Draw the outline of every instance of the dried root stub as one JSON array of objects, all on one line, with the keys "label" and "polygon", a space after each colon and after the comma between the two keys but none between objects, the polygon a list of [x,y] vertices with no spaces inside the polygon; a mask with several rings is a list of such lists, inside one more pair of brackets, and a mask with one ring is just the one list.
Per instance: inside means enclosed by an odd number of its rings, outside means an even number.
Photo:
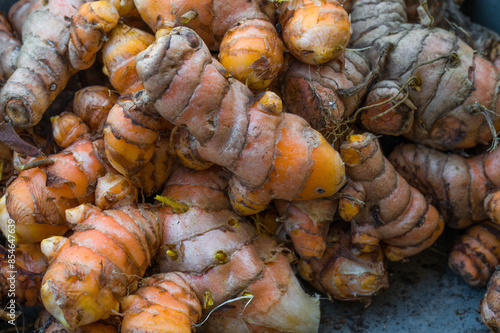
[{"label": "dried root stub", "polygon": [[351,243],[351,234],[338,223],[330,229],[327,239],[328,244],[325,252],[322,257],[309,259],[301,258],[297,265],[298,271],[302,277],[313,285],[316,289],[329,296],[339,300],[370,300],[373,295],[377,294],[381,290],[389,287],[388,274],[386,270],[386,259],[381,247],[370,253],[362,253]]},{"label": "dried root stub", "polygon": [[[49,106],[66,86],[70,77],[79,70],[86,69],[92,65],[95,55],[102,45],[103,38],[117,23],[119,15],[115,8],[107,1],[98,1],[84,4],[81,0],[66,0],[65,2],[56,0],[47,2],[41,5],[40,9],[31,12],[23,25],[23,42],[17,62],[17,68],[0,92],[0,115],[15,127],[31,127],[38,123]],[[72,16],[73,21],[65,19]]]},{"label": "dried root stub", "polygon": [[408,184],[383,155],[376,137],[371,132],[360,135],[351,135],[341,146],[341,155],[346,164],[346,172],[350,181],[346,187],[342,190],[343,196],[339,201],[339,213],[344,220],[351,221],[352,241],[362,252],[371,252],[377,250],[381,243],[384,243],[384,248],[387,259],[395,261],[416,254],[430,246],[444,230],[444,221],[442,217],[434,207],[428,203],[424,196],[416,189]]},{"label": "dried root stub", "polygon": [[462,277],[468,284],[474,287],[485,287],[496,268],[500,263],[500,225],[492,223],[489,221],[484,221],[471,227],[461,236],[456,240],[454,244],[448,260],[449,267],[458,275]]},{"label": "dried root stub", "polygon": [[225,68],[236,78],[247,84],[252,89],[263,89],[271,83],[277,76],[283,64],[283,53],[285,48],[270,18],[262,11],[260,5],[261,1],[253,0],[180,1],[164,0],[160,1],[144,0],[137,0],[135,4],[145,22],[159,35],[169,32],[173,27],[184,26],[191,28],[201,37],[211,51],[220,51],[219,57]]},{"label": "dried root stub", "polygon": [[327,245],[326,242],[326,236],[330,224],[337,210],[338,200],[329,198],[290,202],[290,201],[279,200],[273,201],[276,207],[286,233],[292,241],[293,247],[300,257],[304,259],[311,258],[318,258],[322,257]]},{"label": "dried root stub", "polygon": [[288,49],[295,57],[301,61],[311,65],[319,65],[327,62],[342,56],[348,44],[351,34],[351,27],[349,17],[347,13],[341,5],[335,0],[293,0],[289,1],[283,1],[279,9],[279,21],[282,27],[282,37]]},{"label": "dried root stub", "polygon": [[119,301],[137,287],[137,282],[144,274],[159,246],[162,227],[155,208],[146,204],[135,207],[130,205],[111,210],[102,210],[94,206],[86,204],[66,211],[66,218],[74,233],[68,238],[56,236],[45,239],[42,243],[42,251],[50,259],[50,265],[42,281],[41,294],[45,308],[61,323],[69,330],[74,330],[81,326],[109,317],[114,311],[119,312]]},{"label": "dried root stub", "polygon": [[163,194],[159,199],[170,206],[163,208],[163,243],[158,256],[159,270],[163,272],[174,272],[189,285],[197,299],[206,313],[223,304],[232,304],[229,300],[237,298],[242,300],[242,307],[250,297],[255,305],[249,304],[244,314],[234,320],[243,320],[271,331],[300,332],[316,332],[319,324],[319,303],[305,294],[296,280],[285,256],[281,254],[282,249],[269,239],[260,236],[252,225],[232,211],[226,191],[228,174],[217,166],[207,170],[193,172],[185,168],[178,168],[170,178]]},{"label": "dried root stub", "polygon": [[431,198],[433,203],[446,218],[447,224],[454,228],[464,228],[488,218],[497,221],[500,216],[500,206],[497,207],[496,193],[500,185],[500,149],[468,158],[455,154],[440,152],[422,145],[406,144],[395,148],[389,156],[389,160],[405,179],[427,196]]},{"label": "dried root stub", "polygon": [[362,53],[373,67],[379,60],[382,50],[389,48],[389,54],[379,74],[377,83],[367,97],[367,105],[359,110],[358,114],[363,124],[369,132],[394,135],[403,135],[412,141],[443,150],[472,147],[477,145],[490,143],[500,128],[500,101],[498,92],[500,85],[500,73],[493,64],[472,49],[454,33],[438,28],[428,28],[421,25],[406,23],[405,3],[401,0],[359,0],[354,4],[351,19],[353,30],[351,47],[365,49]]},{"label": "dried root stub", "polygon": [[267,92],[255,98],[246,86],[237,80],[226,77],[227,71],[213,58],[201,39],[190,28],[175,28],[167,35],[161,37],[137,58],[137,70],[145,88],[134,97],[137,107],[153,109],[177,126],[185,126],[193,137],[192,148],[201,159],[225,167],[235,176],[230,179],[230,195],[233,207],[239,214],[249,215],[263,210],[272,199],[303,200],[331,196],[341,188],[345,181],[344,167],[339,155],[318,132],[312,129],[305,120],[295,115],[282,112],[282,102],[276,94]]},{"label": "dried root stub", "polygon": [[[91,141],[86,138],[78,141],[58,154],[52,155],[46,158],[32,159],[22,167],[29,169],[20,172],[17,178],[9,185],[0,201],[0,223],[2,231],[6,237],[13,237],[17,243],[35,243],[51,236],[64,234],[68,229],[64,213],[66,209],[75,207],[82,203],[92,202],[94,198],[94,190],[97,179],[105,174],[104,168],[98,159]],[[14,233],[9,233],[9,220],[15,221]]]}]

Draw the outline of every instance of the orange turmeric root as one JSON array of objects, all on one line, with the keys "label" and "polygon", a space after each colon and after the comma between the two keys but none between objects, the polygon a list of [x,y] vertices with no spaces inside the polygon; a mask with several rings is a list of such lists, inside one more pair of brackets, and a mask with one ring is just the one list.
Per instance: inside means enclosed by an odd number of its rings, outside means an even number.
[{"label": "orange turmeric root", "polygon": [[66,218],[74,233],[68,238],[57,236],[45,239],[42,243],[42,251],[49,259],[49,266],[42,282],[41,293],[45,308],[61,323],[68,329],[73,331],[79,327],[109,317],[114,311],[119,312],[119,301],[136,287],[137,282],[144,274],[159,246],[162,226],[154,208],[145,204],[137,207],[129,205],[110,210],[103,211],[92,205],[84,204],[66,211]]},{"label": "orange turmeric root", "polygon": [[335,199],[319,199],[293,202],[280,200],[276,200],[274,203],[277,209],[286,232],[291,239],[295,250],[302,259],[322,257],[327,245],[326,242],[326,235],[328,232],[329,225],[332,220],[337,209],[338,201]]},{"label": "orange turmeric root", "polygon": [[487,220],[471,227],[460,237],[455,242],[449,257],[448,263],[450,268],[458,275],[462,277],[468,284],[474,287],[484,287],[488,282],[495,269],[500,263],[500,225],[492,223]]},{"label": "orange turmeric root", "polygon": [[266,92],[256,100],[249,89],[239,81],[226,77],[226,72],[218,62],[214,60],[201,39],[190,28],[175,28],[167,35],[161,37],[137,58],[137,70],[145,88],[134,96],[138,108],[155,110],[176,126],[186,126],[193,138],[193,148],[201,159],[225,167],[234,175],[230,181],[230,196],[233,208],[240,214],[249,215],[263,210],[272,199],[303,200],[331,196],[340,189],[345,182],[344,165],[339,155],[318,132],[312,129],[302,118],[282,111],[281,99],[273,92]]},{"label": "orange turmeric root", "polygon": [[273,24],[267,14],[262,11],[259,1],[253,0],[248,0],[187,1],[178,1],[164,0],[160,1],[142,0],[136,0],[136,5],[142,17],[157,35],[168,33],[173,27],[184,26],[193,29],[203,40],[211,51],[220,51],[219,58],[223,66],[236,78],[245,83],[252,89],[260,90],[265,88],[276,78],[283,64],[283,58],[284,46]]},{"label": "orange turmeric root", "polygon": [[51,120],[53,132],[53,137],[58,146],[65,148],[69,146],[76,141],[81,138],[90,134],[90,129],[81,118],[73,113],[69,112],[64,112],[57,116],[52,117]]},{"label": "orange turmeric root", "polygon": [[155,39],[153,35],[132,27],[119,23],[109,34],[108,39],[105,43],[102,50],[103,64],[103,72],[107,75],[112,86],[120,95],[124,93],[135,93],[143,88],[142,83],[139,79],[135,67],[135,59],[138,54],[146,49]]},{"label": "orange turmeric root", "polygon": [[[164,332],[190,332],[201,316],[201,311],[205,309],[205,314],[224,303],[235,304],[230,300],[240,298],[245,300],[252,299],[241,318],[250,325],[256,325],[271,332],[279,331],[294,332],[317,332],[319,323],[319,303],[305,294],[296,279],[286,258],[279,247],[269,239],[258,235],[254,227],[231,210],[226,190],[229,175],[217,166],[206,170],[194,172],[185,168],[178,168],[170,178],[162,195],[158,199],[167,205],[161,208],[163,223],[163,242],[157,257],[160,271],[170,273],[157,275],[146,280],[136,294],[128,297],[122,303],[125,313],[123,324],[126,329],[141,332],[154,330]],[[164,317],[154,316],[157,312],[171,315],[172,319],[160,320]]]},{"label": "orange turmeric root", "polygon": [[[47,237],[64,234],[68,229],[64,215],[65,210],[94,200],[94,190],[97,179],[104,174],[104,169],[97,157],[90,140],[84,139],[78,141],[58,154],[52,155],[46,158],[33,159],[23,166],[28,170],[21,171],[16,179],[9,185],[0,201],[0,223],[2,231],[7,237],[17,243],[37,243]],[[14,233],[9,232],[9,223],[12,219],[15,223]]]},{"label": "orange turmeric root", "polygon": [[325,252],[323,256],[319,258],[301,258],[297,265],[298,271],[303,278],[310,283],[318,290],[330,297],[341,300],[368,300],[374,295],[383,289],[388,288],[389,284],[388,279],[388,274],[386,270],[386,259],[381,248],[371,253],[362,253],[351,243],[351,234],[339,225],[335,225],[330,230],[327,238],[328,244]]},{"label": "orange turmeric root", "polygon": [[319,65],[330,61],[343,55],[349,41],[351,34],[351,29],[349,17],[344,8],[335,0],[293,0],[289,1],[285,1],[280,5],[279,12],[279,21],[283,30],[282,37],[287,47],[294,57],[305,63],[312,65]]},{"label": "orange turmeric root", "polygon": [[377,250],[381,242],[385,244],[384,249],[386,255],[389,260],[397,261],[420,252],[430,246],[444,230],[444,220],[435,208],[429,204],[422,194],[416,189],[410,186],[383,155],[377,140],[373,133],[358,135],[351,135],[341,146],[341,155],[346,164],[346,170],[350,183],[341,191],[344,195],[339,202],[339,213],[344,220],[351,221],[352,241],[362,252],[371,252]]},{"label": "orange turmeric root", "polygon": [[[78,71],[90,67],[95,56],[95,52],[102,46],[102,40],[106,33],[111,30],[119,19],[119,15],[115,8],[107,1],[98,1],[85,4],[80,0],[48,1],[39,9],[30,13],[23,26],[23,42],[18,59],[16,69],[0,92],[0,111],[1,117],[15,127],[31,127],[38,123],[49,106],[66,86],[70,77]],[[73,16],[73,21],[64,19]]]}]

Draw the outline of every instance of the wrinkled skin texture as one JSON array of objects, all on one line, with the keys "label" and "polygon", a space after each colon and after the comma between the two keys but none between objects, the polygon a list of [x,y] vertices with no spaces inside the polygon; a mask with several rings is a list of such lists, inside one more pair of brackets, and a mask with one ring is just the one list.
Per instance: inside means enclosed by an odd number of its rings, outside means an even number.
[{"label": "wrinkled skin texture", "polygon": [[[478,144],[488,144],[492,139],[492,131],[490,125],[496,129],[500,129],[500,117],[490,115],[488,110],[498,113],[500,109],[499,90],[500,75],[497,69],[488,61],[475,52],[454,34],[439,28],[430,29],[416,24],[407,24],[404,2],[400,0],[380,1],[368,1],[362,0],[355,3],[351,16],[353,31],[351,46],[355,48],[372,47],[362,53],[372,66],[378,61],[381,50],[388,47],[391,49],[383,70],[379,73],[378,82],[391,82],[396,84],[397,89],[385,95],[372,91],[376,98],[368,97],[368,105],[384,104],[378,108],[368,108],[364,110],[363,125],[372,132],[395,135],[401,134],[414,141],[442,150],[472,147]],[[387,100],[395,96],[398,90],[402,90],[400,97],[406,96],[403,103],[391,111],[387,110],[395,105]],[[400,118],[402,113],[407,117],[403,120],[394,118]],[[389,112],[375,118],[373,118],[385,111]],[[421,47],[414,47],[415,43]]]}]

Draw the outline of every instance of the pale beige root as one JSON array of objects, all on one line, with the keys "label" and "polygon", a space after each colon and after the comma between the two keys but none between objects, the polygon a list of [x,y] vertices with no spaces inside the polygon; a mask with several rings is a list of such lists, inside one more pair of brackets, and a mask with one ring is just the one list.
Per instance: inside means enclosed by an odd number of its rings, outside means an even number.
[{"label": "pale beige root", "polygon": [[494,219],[495,209],[489,213],[490,207],[485,207],[487,197],[498,189],[500,184],[499,161],[500,149],[496,149],[490,153],[486,153],[466,158],[457,154],[445,153],[420,145],[407,144],[396,147],[388,158],[401,175],[426,196],[432,198],[432,202],[446,218],[447,224],[454,228],[463,228],[479,222],[489,217]]},{"label": "pale beige root", "polygon": [[294,273],[286,256],[278,246],[269,238],[261,236],[256,243],[261,256],[265,263],[264,275],[248,286],[243,293],[238,294],[242,299],[228,303],[226,307],[223,307],[212,313],[203,328],[210,333],[235,331],[242,332],[318,332],[320,313],[319,306],[319,300],[305,293]]},{"label": "pale beige root", "polygon": [[495,267],[500,264],[500,225],[488,221],[484,221],[467,229],[464,234],[455,240],[448,259],[448,264],[451,270],[464,279],[465,282],[474,287],[485,287],[495,270]]},{"label": "pale beige root", "polygon": [[175,333],[188,333],[194,331],[194,325],[200,320],[202,313],[202,306],[191,288],[176,272],[156,274],[141,281],[139,289],[134,294],[126,296],[121,303],[121,310],[123,313],[122,332],[152,332]]},{"label": "pale beige root", "polygon": [[500,277],[500,273],[497,269],[489,280],[486,292],[480,306],[481,318],[484,324],[489,328],[491,332],[498,332],[500,328],[500,284],[499,285]]},{"label": "pale beige root", "polygon": [[101,319],[105,319],[119,310],[119,303],[128,293],[136,289],[138,281],[144,274],[160,244],[162,229],[159,217],[154,207],[144,204],[137,206],[133,205],[123,206],[113,210],[102,210],[89,204],[66,210],[66,217],[74,233],[68,238],[56,236],[42,240],[42,251],[50,259],[50,264],[42,282],[41,293],[44,306],[53,316],[69,330],[73,330]]},{"label": "pale beige root", "polygon": [[0,14],[0,85],[3,85],[12,74],[15,70],[17,66],[17,60],[21,46],[21,41],[17,39],[14,35],[11,27],[5,16]]},{"label": "pale beige root", "polygon": [[351,135],[341,146],[342,157],[346,164],[346,172],[351,182],[343,190],[345,194],[339,201],[339,210],[343,218],[351,221],[352,241],[362,252],[371,252],[377,250],[381,243],[385,243],[384,250],[388,260],[399,260],[417,253],[431,246],[444,229],[444,220],[434,206],[430,205],[425,198],[419,191],[408,184],[383,155],[377,139],[372,133],[366,133],[357,135]]},{"label": "pale beige root", "polygon": [[[93,62],[96,53],[102,44],[102,39],[118,20],[119,16],[115,8],[106,1],[99,1],[86,4],[80,0],[57,0],[44,3],[29,14],[22,29],[23,37],[23,42],[17,62],[17,68],[5,84],[0,93],[0,111],[4,119],[16,127],[31,127],[38,123],[49,106],[66,86],[70,77],[80,69],[88,68]],[[83,60],[73,54],[79,52],[85,55]],[[74,18],[74,22],[65,18]]]},{"label": "pale beige root", "polygon": [[[378,81],[393,81],[399,89],[393,90],[390,94],[371,100],[367,106],[360,110],[363,125],[371,132],[397,135],[401,134],[415,142],[443,150],[472,147],[479,144],[490,144],[500,126],[500,119],[497,115],[500,109],[499,91],[500,87],[500,74],[493,64],[484,58],[465,43],[454,33],[438,28],[429,28],[419,25],[406,23],[405,5],[403,0],[374,1],[368,0],[359,0],[354,5],[351,15],[353,31],[351,47],[365,49],[362,53],[372,66],[378,61],[382,50],[389,48],[389,56],[378,76]],[[401,121],[402,115],[406,115],[407,121]]]},{"label": "pale beige root", "polygon": [[94,190],[97,179],[105,174],[103,166],[99,160],[91,142],[87,137],[78,141],[58,154],[51,155],[46,158],[31,159],[31,161],[23,166],[28,167],[31,163],[31,168],[20,172],[17,178],[10,184],[0,202],[0,222],[1,228],[5,235],[9,234],[8,227],[10,219],[15,222],[15,232],[11,236],[19,243],[36,243],[47,237],[64,234],[68,229],[64,213],[66,209],[75,207],[82,203],[92,202],[94,198]]},{"label": "pale beige root", "polygon": [[[41,303],[40,290],[42,279],[48,265],[47,260],[40,250],[40,244],[21,244],[14,248],[14,243],[7,243],[6,247],[0,246],[0,300],[4,306],[8,305],[11,299],[15,301],[19,305],[29,307],[43,304]],[[7,316],[7,320],[14,319]]]},{"label": "pale beige root", "polygon": [[360,105],[374,76],[370,75],[370,67],[366,60],[355,51],[345,50],[345,61],[343,65],[335,61],[329,62],[320,66],[308,65],[298,61],[293,62],[284,77],[284,83],[282,88],[284,97],[283,101],[289,111],[302,117],[308,121],[312,127],[319,131],[330,141],[341,138],[344,131],[349,130],[346,121],[357,109]]},{"label": "pale beige root", "polygon": [[337,209],[338,200],[329,198],[312,200],[289,202],[291,201],[276,200],[274,203],[280,216],[280,219],[287,234],[291,239],[295,250],[302,259],[322,257],[327,245],[326,242],[326,237],[331,220],[332,221]]},{"label": "pale beige root", "polygon": [[332,226],[327,238],[328,244],[324,254],[321,258],[300,259],[297,266],[298,271],[302,277],[313,285],[316,289],[330,297],[341,300],[368,300],[382,290],[389,287],[389,280],[388,273],[386,269],[386,258],[381,248],[371,253],[362,253],[351,243],[351,235],[340,223]]},{"label": "pale beige root", "polygon": [[198,156],[205,160],[222,166],[231,171],[234,176],[229,183],[233,207],[239,214],[249,215],[263,210],[272,199],[304,200],[330,196],[339,190],[345,182],[344,167],[339,155],[318,132],[313,130],[302,118],[282,111],[281,101],[275,93],[267,92],[255,100],[250,90],[239,81],[226,77],[227,72],[213,58],[201,39],[192,30],[185,28],[175,28],[167,35],[161,37],[146,50],[137,57],[137,69],[146,89],[135,95],[135,103],[140,108],[153,109],[175,125],[187,127],[194,139]]}]

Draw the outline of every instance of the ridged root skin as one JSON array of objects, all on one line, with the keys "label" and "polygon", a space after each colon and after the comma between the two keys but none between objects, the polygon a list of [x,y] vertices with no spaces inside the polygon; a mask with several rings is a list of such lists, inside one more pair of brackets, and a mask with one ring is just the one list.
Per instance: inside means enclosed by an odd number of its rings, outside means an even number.
[{"label": "ridged root skin", "polygon": [[128,93],[134,93],[142,89],[143,85],[138,76],[135,67],[135,61],[137,54],[145,50],[155,40],[154,36],[141,30],[126,25],[120,22],[109,34],[108,39],[105,43],[102,50],[103,68],[103,72],[109,77],[109,81],[113,87],[119,94]]},{"label": "ridged root skin", "polygon": [[488,221],[484,221],[467,229],[466,232],[455,241],[448,260],[449,267],[466,282],[473,287],[485,287],[495,270],[495,268],[500,262],[500,225]]},{"label": "ridged root skin", "polygon": [[103,211],[89,204],[66,210],[66,217],[74,232],[69,238],[58,236],[48,238],[42,241],[42,251],[50,259],[50,264],[42,282],[41,293],[44,306],[52,315],[68,329],[74,330],[81,326],[109,317],[113,311],[119,311],[119,303],[130,291],[137,289],[137,281],[142,277],[159,247],[162,227],[156,210],[145,204],[135,207],[130,205],[111,210]]},{"label": "ridged root skin", "polygon": [[300,259],[297,266],[299,274],[307,281],[311,283],[317,290],[334,298],[340,300],[369,300],[373,296],[382,290],[389,287],[389,282],[388,273],[386,270],[386,259],[384,254],[382,248],[370,253],[365,253],[361,252],[352,244],[350,233],[343,227],[339,225],[334,225],[330,230],[327,239],[327,247],[323,256],[319,258]]},{"label": "ridged root skin", "polygon": [[[101,1],[85,4],[79,0],[74,0],[63,2],[57,0],[42,4],[40,8],[31,11],[23,26],[23,42],[17,62],[17,68],[8,80],[0,93],[0,112],[5,120],[15,127],[20,128],[32,127],[38,123],[49,106],[66,86],[71,76],[81,69],[90,67],[94,61],[95,55],[102,45],[103,36],[115,25],[119,18],[115,8],[106,1]],[[76,21],[66,20],[66,17],[73,17]]]},{"label": "ridged root skin", "polygon": [[279,200],[274,201],[285,231],[292,241],[294,249],[302,259],[315,258],[321,258],[327,246],[326,239],[329,226],[337,209],[338,200],[327,198],[293,202],[289,201]]},{"label": "ridged root skin", "polygon": [[230,182],[230,195],[234,208],[239,214],[248,215],[263,210],[272,199],[304,200],[330,196],[339,190],[345,182],[344,166],[339,155],[318,132],[314,130],[300,117],[282,112],[281,100],[273,92],[266,92],[255,99],[250,90],[237,80],[226,78],[227,73],[218,62],[214,60],[198,35],[188,28],[175,28],[168,35],[162,36],[137,58],[137,70],[146,90],[135,94],[135,103],[156,111],[176,126],[185,126],[196,141],[196,155],[202,159],[227,168],[234,176]]},{"label": "ridged root skin", "polygon": [[486,204],[487,195],[493,195],[500,186],[500,170],[498,166],[500,159],[500,149],[466,158],[457,154],[440,152],[422,145],[405,144],[397,147],[389,154],[389,159],[399,173],[412,185],[425,195],[431,198],[433,203],[445,217],[448,225],[454,228],[465,228],[489,217],[494,218],[495,213],[491,206]]},{"label": "ridged root skin", "polygon": [[[176,169],[170,178],[162,195],[158,199],[167,205],[163,209],[163,243],[158,256],[159,270],[163,272],[174,272],[191,287],[205,313],[230,300],[243,296],[241,300],[234,304],[239,307],[244,305],[248,299],[253,298],[244,314],[234,319],[246,321],[251,324],[281,331],[313,332],[317,331],[319,320],[319,304],[304,293],[294,276],[283,249],[270,239],[259,234],[250,223],[232,211],[227,194],[229,174],[219,167],[215,166],[206,170],[194,171],[183,168]],[[309,309],[306,316],[304,312],[305,308]]]},{"label": "ridged root skin", "polygon": [[[31,162],[34,167],[20,172],[17,178],[9,185],[0,201],[0,223],[2,230],[6,236],[13,237],[17,243],[35,243],[51,236],[64,234],[68,229],[64,213],[66,209],[72,208],[84,203],[88,203],[94,201],[94,190],[97,179],[105,174],[105,170],[99,160],[91,142],[87,137],[78,141],[58,154],[52,155],[47,158],[32,159]],[[8,225],[10,220],[15,221],[15,233],[9,233]]]},{"label": "ridged root skin", "polygon": [[[342,144],[340,149],[342,157],[346,164],[346,172],[350,182],[343,191],[347,194],[339,200],[339,211],[344,211],[340,216],[351,218],[352,242],[363,252],[371,252],[377,250],[381,242],[385,244],[384,251],[389,260],[397,261],[420,252],[430,246],[444,230],[444,221],[442,217],[434,207],[428,203],[424,196],[416,189],[410,186],[383,155],[376,137],[370,133],[350,135]],[[358,193],[363,195],[358,197]]]}]

